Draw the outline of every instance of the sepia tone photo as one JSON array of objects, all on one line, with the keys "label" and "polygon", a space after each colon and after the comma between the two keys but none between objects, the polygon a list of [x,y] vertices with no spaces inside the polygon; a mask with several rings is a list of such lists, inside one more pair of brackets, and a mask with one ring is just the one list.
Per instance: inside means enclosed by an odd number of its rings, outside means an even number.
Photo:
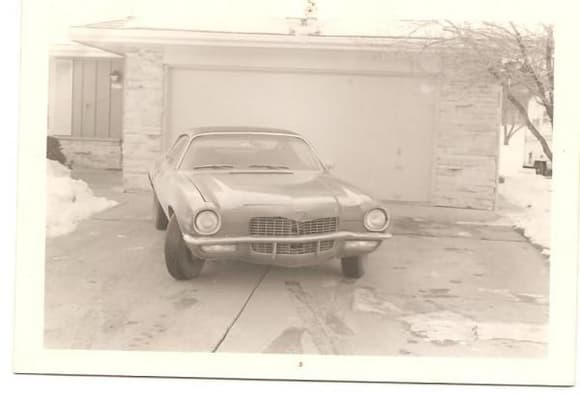
[{"label": "sepia tone photo", "polygon": [[46,142],[46,227],[42,340],[44,349],[137,352],[177,352],[223,354],[358,356],[404,358],[545,360],[549,355],[552,190],[555,54],[554,25],[548,21],[395,19],[377,14],[375,21],[334,18],[333,1],[295,0],[267,6],[261,17],[211,18],[179,11],[179,2],[166,1],[164,7],[119,1],[87,6],[68,0],[54,1],[49,4],[50,25]]}]

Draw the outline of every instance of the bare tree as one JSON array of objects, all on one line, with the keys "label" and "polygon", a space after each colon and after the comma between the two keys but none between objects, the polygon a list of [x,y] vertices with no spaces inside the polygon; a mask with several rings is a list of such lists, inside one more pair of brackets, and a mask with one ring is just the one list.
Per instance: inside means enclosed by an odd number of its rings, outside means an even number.
[{"label": "bare tree", "polygon": [[[502,128],[503,144],[507,146],[513,137],[526,126],[525,122],[520,113],[508,99],[507,101],[505,89],[503,92],[504,97],[502,100],[502,107],[501,124]],[[516,88],[512,86],[512,95],[522,104],[529,104],[531,96],[524,88],[518,92]],[[529,108],[528,110],[528,115],[532,116]],[[533,118],[530,119],[534,122]]]},{"label": "bare tree", "polygon": [[[512,22],[506,24],[487,22],[475,24],[446,21],[431,21],[422,25],[419,29],[426,26],[436,26],[443,32],[440,38],[429,40],[428,45],[454,44],[458,47],[471,53],[475,66],[488,73],[501,85],[505,99],[521,118],[521,125],[526,126],[541,145],[546,157],[552,161],[552,151],[546,139],[532,121],[528,112],[527,104],[518,93],[524,91],[528,93],[527,98],[536,97],[545,111],[549,121],[553,125],[554,96],[554,48],[553,27],[549,25],[541,25],[530,27],[519,26]],[[508,128],[508,141],[519,128]]]},{"label": "bare tree", "polygon": [[502,125],[503,141],[503,145],[509,145],[511,138],[519,131],[525,126],[518,112],[511,106],[509,102],[504,102],[502,105]]}]

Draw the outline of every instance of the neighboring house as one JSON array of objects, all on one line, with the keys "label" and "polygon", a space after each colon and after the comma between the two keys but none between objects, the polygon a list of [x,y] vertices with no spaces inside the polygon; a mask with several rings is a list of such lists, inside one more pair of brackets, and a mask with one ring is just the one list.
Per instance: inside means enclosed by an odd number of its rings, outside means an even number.
[{"label": "neighboring house", "polygon": [[77,168],[121,169],[122,107],[124,63],[123,57],[99,50],[76,44],[54,45],[50,50],[49,75],[48,134],[58,138],[68,163]]},{"label": "neighboring house", "polygon": [[[523,163],[524,167],[536,168],[539,174],[548,174],[551,169],[551,163],[545,154],[540,143],[529,130],[525,128],[524,150]],[[548,143],[548,145],[552,146],[552,126],[544,107],[540,104],[538,99],[532,97],[528,104],[528,112],[531,121]]]},{"label": "neighboring house", "polygon": [[332,30],[316,25],[310,29],[294,20],[271,24],[266,29],[256,25],[246,30],[224,28],[220,31],[196,30],[186,27],[147,24],[134,19],[70,28],[71,40],[123,56],[125,60],[122,136],[122,167],[125,187],[130,190],[149,189],[147,171],[180,132],[194,126],[223,125],[257,125],[290,129],[304,134],[319,150],[323,159],[335,163],[335,173],[384,199],[417,202],[441,206],[493,209],[496,199],[499,129],[501,121],[500,88],[486,74],[469,72],[456,57],[466,57],[457,48],[446,52],[424,51],[424,40],[393,33],[378,37]]}]

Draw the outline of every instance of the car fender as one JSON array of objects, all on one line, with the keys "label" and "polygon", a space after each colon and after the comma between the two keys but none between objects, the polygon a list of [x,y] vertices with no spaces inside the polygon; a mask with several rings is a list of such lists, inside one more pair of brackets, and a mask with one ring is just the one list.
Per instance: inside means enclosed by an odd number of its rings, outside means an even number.
[{"label": "car fender", "polygon": [[194,216],[199,210],[207,208],[210,206],[204,199],[195,185],[186,176],[179,174],[173,175],[173,183],[166,185],[171,188],[167,194],[167,208],[169,213],[175,214],[181,230],[185,233],[194,233],[192,226],[192,220]]}]

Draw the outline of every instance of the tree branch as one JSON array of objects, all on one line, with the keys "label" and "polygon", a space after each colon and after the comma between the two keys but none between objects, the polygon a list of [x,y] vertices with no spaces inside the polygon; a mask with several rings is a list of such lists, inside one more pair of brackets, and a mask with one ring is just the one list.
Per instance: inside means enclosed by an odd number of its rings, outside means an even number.
[{"label": "tree branch", "polygon": [[546,46],[545,59],[545,66],[547,73],[547,80],[549,85],[550,90],[548,92],[548,96],[550,105],[550,109],[547,113],[553,127],[553,107],[554,101],[553,97],[554,77],[554,58],[553,29],[549,26],[545,26],[547,34]]},{"label": "tree branch", "polygon": [[507,96],[508,100],[512,103],[522,117],[524,122],[526,126],[534,136],[540,143],[544,152],[550,161],[552,161],[552,152],[546,140],[533,124],[530,119],[526,108],[508,91]]},{"label": "tree branch", "polygon": [[524,43],[521,35],[519,31],[513,22],[509,22],[515,34],[516,41],[520,50],[521,54],[523,58],[524,65],[523,65],[530,74],[536,85],[538,89],[538,95],[547,113],[550,120],[554,119],[553,118],[553,111],[552,102],[548,101],[547,92],[546,88],[537,75],[536,70],[532,67],[529,56]]}]

